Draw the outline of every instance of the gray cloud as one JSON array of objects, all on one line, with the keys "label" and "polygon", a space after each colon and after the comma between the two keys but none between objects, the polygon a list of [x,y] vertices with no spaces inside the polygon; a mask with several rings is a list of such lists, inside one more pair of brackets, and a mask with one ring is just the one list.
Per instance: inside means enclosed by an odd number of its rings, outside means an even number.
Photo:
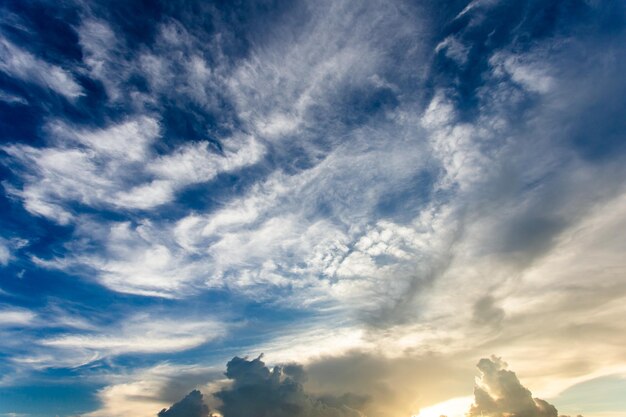
[{"label": "gray cloud", "polygon": [[158,417],[209,417],[209,408],[203,401],[203,396],[197,389],[188,394],[185,398],[171,406],[169,409],[164,409],[158,413]]},{"label": "gray cloud", "polygon": [[[229,361],[225,375],[228,379],[204,386],[210,391],[216,391],[206,399],[216,413],[228,417],[258,416],[263,417],[362,417],[366,415],[408,415],[407,402],[414,413],[421,407],[415,408],[423,394],[432,399],[432,391],[445,391],[448,385],[456,386],[455,395],[469,388],[470,375],[463,370],[455,369],[454,360],[429,356],[421,358],[386,359],[372,355],[354,353],[340,358],[327,358],[304,367],[295,363],[269,368],[262,360],[262,355],[252,360],[236,357]],[[480,375],[474,388],[474,400],[465,417],[570,417],[558,414],[557,408],[543,399],[533,397],[531,391],[522,385],[515,373],[507,369],[507,365],[500,357],[493,356],[479,360],[477,365]],[[195,389],[182,400],[158,413],[158,417],[207,417],[213,414],[205,403],[202,394]],[[444,375],[444,385],[437,385],[432,375]],[[340,394],[347,385],[353,392]],[[401,387],[406,387],[406,396],[400,393]],[[429,382],[435,382],[435,386],[429,386]],[[441,398],[449,396],[450,391]]]},{"label": "gray cloud", "polygon": [[[338,395],[314,395],[306,392],[302,384],[308,379],[304,368],[298,364],[287,364],[269,369],[259,357],[252,360],[236,357],[227,363],[227,370],[225,374],[229,383],[222,381],[217,385],[222,387],[209,398],[223,417],[248,417],[252,415],[259,417],[358,417],[365,415],[360,411],[369,399],[365,396],[349,393]],[[182,400],[158,413],[158,417],[207,417],[211,414],[209,408],[205,403],[202,394],[197,390],[193,390]]]},{"label": "gray cloud", "polygon": [[231,386],[214,394],[222,402],[221,411],[225,417],[241,417],[253,415],[260,417],[315,417],[319,416],[330,417],[357,417],[363,415],[357,408],[362,407],[365,402],[365,398],[347,394],[340,397],[331,396],[315,397],[305,392],[302,383],[305,379],[305,374],[301,366],[295,365],[289,365],[282,367],[275,367],[271,370],[262,362],[261,357],[251,360],[235,357],[227,365],[226,375],[232,382]]},{"label": "gray cloud", "polygon": [[485,324],[497,326],[501,323],[505,316],[505,311],[496,305],[496,301],[490,294],[477,300],[473,307],[473,318],[476,323],[485,325]]}]

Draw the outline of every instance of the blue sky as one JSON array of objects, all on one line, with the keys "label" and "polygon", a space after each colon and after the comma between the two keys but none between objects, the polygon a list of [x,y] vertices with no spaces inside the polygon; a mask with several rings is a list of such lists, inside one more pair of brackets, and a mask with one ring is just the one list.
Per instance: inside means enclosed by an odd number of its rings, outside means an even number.
[{"label": "blue sky", "polygon": [[[607,417],[626,414],[622,393],[626,386],[625,326],[626,172],[626,10],[623,1],[570,0],[356,1],[68,1],[15,0],[0,5],[0,416],[153,416],[198,388],[210,408],[231,417],[242,411],[230,407],[246,374],[223,374],[234,356],[264,359],[244,363],[280,390],[294,386],[313,417],[318,403],[359,410],[359,415],[439,417],[441,409],[451,417],[470,411],[495,417],[508,410],[485,407],[472,393],[474,385],[497,397],[498,380],[522,384],[566,414]],[[266,369],[289,362],[303,365],[308,378],[286,367],[277,386]],[[536,416],[552,416],[528,396]]]}]

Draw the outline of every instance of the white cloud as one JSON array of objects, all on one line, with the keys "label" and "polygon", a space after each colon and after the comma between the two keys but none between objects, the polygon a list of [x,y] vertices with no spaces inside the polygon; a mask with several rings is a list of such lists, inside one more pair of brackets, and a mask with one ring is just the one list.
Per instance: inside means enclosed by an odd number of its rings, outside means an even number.
[{"label": "white cloud", "polygon": [[0,265],[4,266],[8,265],[9,262],[11,258],[11,251],[9,247],[8,242],[4,239],[0,238]]},{"label": "white cloud", "polygon": [[138,316],[123,324],[121,330],[112,332],[103,328],[94,333],[70,334],[40,340],[42,345],[57,348],[91,352],[97,357],[103,357],[125,353],[155,353],[183,351],[200,345],[206,342],[224,336],[224,325],[208,319],[200,321],[185,321],[170,319],[157,319],[147,316]]},{"label": "white cloud", "polygon": [[54,91],[70,99],[74,99],[84,94],[82,88],[75,80],[69,72],[55,65],[50,64],[36,57],[30,53],[14,45],[4,37],[0,37],[0,71],[4,72],[9,75],[27,82],[31,82],[40,86]]},{"label": "white cloud", "polygon": [[[129,48],[124,39],[118,36],[106,21],[91,17],[83,20],[77,28],[79,43],[83,52],[83,59],[91,77],[101,82],[106,90],[109,100],[115,103],[125,102],[138,111],[145,112],[147,107],[152,108],[159,105],[159,96],[171,97],[184,97],[210,110],[214,110],[219,107],[218,97],[219,91],[224,89],[223,79],[226,72],[225,63],[219,61],[210,67],[200,52],[209,50],[220,56],[220,35],[211,40],[204,39],[200,40],[191,35],[184,26],[175,20],[165,21],[160,25],[155,42],[150,48],[142,48],[137,54],[129,53]],[[150,87],[150,92],[139,91],[130,81],[132,77],[138,75],[145,77]],[[175,89],[170,87],[176,85]]]},{"label": "white cloud", "polygon": [[17,326],[22,327],[31,325],[36,320],[37,315],[31,311],[23,309],[5,308],[0,308],[0,327],[5,327],[9,326],[13,327]]},{"label": "white cloud", "polygon": [[453,36],[448,36],[436,46],[435,51],[436,52],[444,51],[445,55],[449,58],[453,60],[461,66],[465,65],[467,61],[469,53],[469,48],[460,41],[460,40]]},{"label": "white cloud", "polygon": [[499,75],[508,74],[514,82],[531,92],[540,93],[547,93],[553,90],[555,82],[553,78],[549,73],[549,67],[542,63],[545,59],[539,60],[540,56],[527,55],[518,55],[503,53],[498,53],[493,55],[489,61],[494,68],[494,74]]},{"label": "white cloud", "polygon": [[110,99],[113,101],[119,100],[122,93],[120,84],[130,73],[130,66],[123,57],[123,47],[115,33],[106,22],[94,19],[85,19],[76,30],[79,36],[79,41],[83,54],[83,60],[89,71],[91,77],[102,82]]},{"label": "white cloud", "polygon": [[190,184],[208,181],[221,172],[235,171],[239,168],[254,164],[262,157],[265,152],[263,145],[252,136],[234,136],[225,141],[221,158],[218,158],[208,142],[203,141],[181,146],[174,153],[157,158],[149,167],[149,171],[153,173],[159,178],[166,179],[175,183]]},{"label": "white cloud", "polygon": [[[268,34],[268,41],[255,45],[253,54],[241,64],[225,82],[236,105],[240,118],[262,137],[275,143],[298,134],[301,147],[306,148],[307,131],[333,125],[331,120],[338,92],[358,88],[371,89],[385,84],[377,72],[385,67],[389,47],[395,42],[413,42],[414,48],[403,51],[408,56],[417,56],[420,49],[420,33],[415,29],[421,22],[415,23],[416,15],[408,19],[400,5],[383,2],[373,2],[355,7],[349,2],[332,2],[322,1],[306,7],[310,17],[304,25],[300,20],[288,21]],[[316,117],[322,110],[328,117]]]},{"label": "white cloud", "polygon": [[28,240],[20,238],[14,238],[6,239],[0,236],[0,266],[7,266],[14,258],[16,252],[29,244]]},{"label": "white cloud", "polygon": [[158,156],[151,147],[160,136],[159,121],[149,117],[139,117],[102,129],[91,130],[78,128],[61,123],[53,123],[48,126],[50,147],[36,148],[26,145],[8,145],[2,149],[22,164],[25,183],[21,190],[5,185],[6,190],[24,199],[25,208],[32,213],[50,218],[65,225],[74,219],[74,215],[66,206],[76,203],[98,208],[106,206],[121,209],[150,209],[172,201],[177,191],[190,184],[209,181],[221,172],[232,171],[256,162],[264,153],[264,147],[252,137],[234,137],[226,140],[225,151],[221,155],[209,150],[210,144],[205,141],[184,145],[168,155]]},{"label": "white cloud", "polygon": [[139,417],[153,417],[158,411],[171,405],[157,396],[172,375],[181,372],[182,368],[166,364],[162,364],[151,368],[136,371],[123,380],[119,377],[110,385],[100,390],[98,396],[102,404],[98,410],[84,415],[86,417],[121,417],[131,415]]},{"label": "white cloud", "polygon": [[23,105],[27,105],[28,101],[24,98],[20,96],[16,95],[3,91],[0,90],[0,101],[2,101],[11,105],[17,105],[15,104]]}]

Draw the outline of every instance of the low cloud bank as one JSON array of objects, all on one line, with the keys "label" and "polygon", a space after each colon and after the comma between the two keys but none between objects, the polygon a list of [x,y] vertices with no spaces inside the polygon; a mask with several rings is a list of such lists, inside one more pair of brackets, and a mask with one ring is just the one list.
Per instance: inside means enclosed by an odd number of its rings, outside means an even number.
[{"label": "low cloud bank", "polygon": [[[319,396],[307,393],[302,386],[307,377],[306,372],[301,365],[293,364],[268,368],[260,357],[250,360],[244,358],[236,357],[227,363],[226,376],[231,384],[212,394],[221,404],[214,414],[204,402],[200,391],[194,390],[179,402],[158,413],[158,417],[206,417],[217,415],[228,417],[364,417],[362,410],[369,398],[345,392],[336,396],[329,395]],[[533,397],[531,391],[522,385],[514,372],[507,369],[507,364],[499,357],[493,356],[489,358],[483,358],[477,364],[480,374],[474,389],[474,401],[465,417],[570,417],[558,414],[556,407],[544,400]]]},{"label": "low cloud bank", "polygon": [[202,394],[196,390],[170,408],[159,413],[157,417],[206,417],[217,414],[227,417],[361,417],[363,413],[359,410],[365,403],[368,398],[348,393],[337,396],[316,396],[305,392],[302,384],[306,379],[306,373],[301,365],[293,364],[277,366],[270,370],[261,359],[261,357],[251,360],[245,358],[235,357],[227,365],[226,377],[231,381],[228,386],[212,394],[221,404],[218,411],[212,414],[203,400]]}]

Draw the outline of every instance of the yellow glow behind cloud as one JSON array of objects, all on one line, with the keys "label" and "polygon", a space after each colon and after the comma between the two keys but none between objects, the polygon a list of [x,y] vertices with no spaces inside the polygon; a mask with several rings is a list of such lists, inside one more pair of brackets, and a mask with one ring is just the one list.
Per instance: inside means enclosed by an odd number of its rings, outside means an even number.
[{"label": "yellow glow behind cloud", "polygon": [[458,397],[421,409],[418,415],[411,417],[438,417],[442,416],[453,417],[464,417],[466,412],[468,411],[473,400],[473,396],[467,396],[465,397]]}]

